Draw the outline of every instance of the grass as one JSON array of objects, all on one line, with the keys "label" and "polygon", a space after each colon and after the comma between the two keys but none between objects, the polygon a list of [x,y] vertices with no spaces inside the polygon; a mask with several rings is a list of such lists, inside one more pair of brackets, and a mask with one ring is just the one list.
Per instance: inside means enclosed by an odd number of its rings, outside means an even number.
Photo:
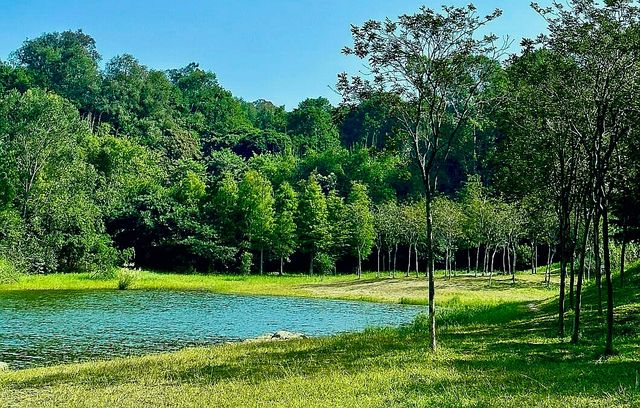
[{"label": "grass", "polygon": [[[193,406],[235,407],[240,406],[339,406],[540,407],[640,407],[640,391],[636,382],[640,363],[640,265],[635,265],[627,274],[629,281],[624,289],[616,287],[616,356],[606,359],[600,356],[604,343],[603,318],[596,313],[594,287],[588,286],[585,295],[585,331],[581,345],[572,345],[556,336],[555,288],[547,289],[542,283],[542,276],[519,275],[516,285],[507,284],[509,277],[500,278],[489,288],[485,279],[463,276],[445,282],[440,276],[439,349],[437,353],[430,352],[426,343],[428,331],[424,319],[417,319],[412,326],[393,329],[373,329],[360,333],[276,343],[256,343],[185,349],[179,352],[0,373],[0,406],[84,406],[88,407]],[[264,293],[274,285],[279,288],[276,294],[299,294],[303,296],[324,296],[332,290],[336,296],[359,296],[366,287],[372,288],[372,298],[381,301],[416,299],[410,288],[424,279],[375,279],[370,275],[358,282],[351,277],[326,278],[288,277],[249,277],[245,278],[186,276],[183,282],[176,276],[161,276],[144,272],[134,288],[196,289],[221,290],[230,293]],[[23,280],[18,286],[2,285],[0,290],[43,289],[47,280],[58,283],[60,288],[96,288],[102,283],[78,277],[45,277]],[[398,282],[406,282],[406,292],[401,297]],[[114,288],[112,281],[103,287]]]},{"label": "grass", "polygon": [[[278,276],[270,275],[215,275],[159,273],[147,271],[135,272],[135,280],[127,284],[127,290],[199,290],[219,293],[310,297],[426,305],[427,284],[425,278],[399,274],[393,279],[387,276],[376,278],[375,273],[366,273],[357,281],[353,275],[329,275],[325,276],[293,275]],[[517,284],[511,284],[511,277],[507,275],[494,275],[492,288],[488,288],[488,278],[484,277],[475,278],[470,275],[460,275],[449,281],[444,279],[442,273],[437,274],[438,301],[442,305],[451,304],[484,305],[516,300],[523,301],[550,297],[554,293],[541,282],[543,277],[525,272],[518,275]],[[117,273],[115,278],[107,279],[92,278],[89,273],[72,273],[68,274],[27,275],[14,282],[0,283],[0,293],[8,291],[59,290],[109,290],[119,288],[121,279],[127,273]]]}]

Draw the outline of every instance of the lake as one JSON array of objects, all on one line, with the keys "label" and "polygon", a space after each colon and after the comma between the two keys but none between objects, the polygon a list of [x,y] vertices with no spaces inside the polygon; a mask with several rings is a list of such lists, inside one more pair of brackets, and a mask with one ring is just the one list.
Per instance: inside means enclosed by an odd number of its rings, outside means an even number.
[{"label": "lake", "polygon": [[176,350],[189,346],[204,345],[241,340],[280,330],[299,332],[311,336],[317,336],[362,330],[368,327],[395,326],[409,322],[424,308],[417,306],[289,297],[229,295],[198,291],[115,291],[46,291],[12,292],[0,294],[0,359],[15,369],[63,363]]}]

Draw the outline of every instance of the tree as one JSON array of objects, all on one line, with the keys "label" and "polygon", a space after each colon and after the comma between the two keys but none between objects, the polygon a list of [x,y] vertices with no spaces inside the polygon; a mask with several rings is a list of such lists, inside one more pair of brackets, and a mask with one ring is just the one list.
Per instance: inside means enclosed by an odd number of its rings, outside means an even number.
[{"label": "tree", "polygon": [[[640,66],[636,63],[640,58],[640,10],[634,2],[629,0],[609,0],[602,5],[594,0],[571,0],[568,7],[555,2],[551,7],[543,8],[534,3],[534,8],[545,18],[549,26],[549,35],[540,38],[543,45],[568,60],[572,69],[563,71],[557,82],[557,88],[570,90],[570,92],[553,92],[552,97],[562,95],[564,104],[572,108],[558,113],[559,121],[565,122],[565,132],[569,133],[586,153],[584,158],[587,166],[588,174],[592,176],[584,195],[591,195],[596,199],[594,229],[599,225],[598,218],[602,219],[602,240],[605,278],[607,285],[607,327],[605,347],[605,354],[613,354],[613,287],[611,275],[609,217],[616,160],[614,159],[624,141],[630,138],[636,129],[640,117],[636,95],[640,92]],[[561,286],[560,317],[562,334],[563,290]],[[565,226],[561,224],[561,237],[567,233]],[[579,325],[574,323],[574,331]]]},{"label": "tree", "polygon": [[338,129],[333,122],[332,113],[333,109],[329,101],[325,98],[320,97],[315,99],[309,98],[302,101],[296,109],[289,113],[287,121],[287,129],[289,134],[291,134],[296,142],[298,149],[303,152],[310,149],[320,151],[330,149],[339,145]]},{"label": "tree", "polygon": [[452,200],[443,197],[439,197],[434,200],[433,209],[435,241],[440,244],[439,247],[444,251],[445,268],[445,272],[451,279],[451,260],[454,259],[459,245],[463,238],[463,229],[464,217],[463,212],[459,204]]},{"label": "tree", "polygon": [[296,228],[295,220],[298,208],[297,195],[289,183],[285,182],[279,186],[276,194],[275,209],[276,214],[273,232],[273,253],[280,258],[280,268],[279,272],[282,276],[284,261],[295,251],[297,242]]},{"label": "tree", "polygon": [[336,263],[338,259],[345,256],[351,246],[350,239],[352,235],[352,231],[350,227],[350,218],[351,214],[348,207],[345,203],[344,198],[340,196],[334,187],[329,192],[326,198],[327,208],[328,234],[328,240],[325,246],[324,251],[330,260],[334,273],[336,269]]},{"label": "tree", "polygon": [[491,77],[500,66],[493,61],[501,51],[495,44],[496,37],[491,34],[477,39],[477,31],[502,14],[498,9],[486,17],[479,17],[473,5],[464,8],[444,7],[441,14],[423,6],[417,14],[400,16],[397,21],[369,21],[361,26],[352,26],[354,46],[343,50],[345,54],[367,60],[374,81],[356,77],[350,81],[346,73],[339,75],[338,88],[347,101],[359,99],[374,92],[387,92],[397,95],[403,102],[397,114],[403,129],[409,137],[413,148],[413,156],[420,170],[425,199],[426,217],[426,253],[428,260],[429,292],[429,317],[431,329],[431,348],[436,350],[435,309],[435,292],[433,276],[433,261],[434,257],[432,203],[437,187],[437,175],[452,146],[461,135],[473,112],[479,108]]},{"label": "tree", "polygon": [[90,36],[79,30],[44,34],[37,38],[25,41],[22,47],[15,52],[12,57],[17,65],[25,68],[36,86],[51,90],[68,99],[85,112],[91,107],[99,90],[100,84],[100,75],[98,69],[98,64],[100,56],[96,49],[94,39]]},{"label": "tree", "polygon": [[360,279],[362,272],[362,259],[370,255],[375,239],[375,234],[373,214],[371,210],[371,202],[367,194],[367,190],[365,186],[359,183],[353,183],[349,197],[348,213],[349,227],[349,237],[350,245],[353,249],[358,259],[357,275]]},{"label": "tree", "polygon": [[274,206],[273,189],[270,182],[259,173],[253,170],[249,170],[245,174],[239,186],[239,206],[244,217],[244,233],[246,238],[256,250],[260,251],[260,274],[263,274],[264,256],[264,251],[267,246],[271,245],[273,235],[274,223]]},{"label": "tree", "polygon": [[300,185],[301,193],[300,192],[298,219],[297,222],[299,234],[300,245],[302,252],[308,254],[310,260],[309,273],[313,275],[313,265],[315,256],[320,253],[326,248],[327,242],[330,238],[326,198],[314,173],[306,180],[301,181]]}]

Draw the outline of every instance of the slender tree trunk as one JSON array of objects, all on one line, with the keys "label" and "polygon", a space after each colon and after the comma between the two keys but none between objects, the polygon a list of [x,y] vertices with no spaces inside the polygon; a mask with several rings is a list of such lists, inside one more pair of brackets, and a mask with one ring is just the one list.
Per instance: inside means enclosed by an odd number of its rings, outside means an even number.
[{"label": "slender tree trunk", "polygon": [[445,278],[447,278],[449,277],[448,273],[449,257],[448,249],[446,249],[445,252]]},{"label": "slender tree trunk", "polygon": [[397,269],[397,260],[398,244],[395,244],[394,256],[393,263],[393,277],[395,277],[395,273]]},{"label": "slender tree trunk", "polygon": [[408,251],[407,269],[405,277],[409,277],[411,264],[412,254],[412,244],[410,243],[409,242]]},{"label": "slender tree trunk", "polygon": [[415,267],[416,277],[419,277],[419,255],[417,247],[417,244],[414,244],[415,262]]},{"label": "slender tree trunk", "polygon": [[380,276],[380,247],[377,247],[377,269],[376,278],[379,278]]},{"label": "slender tree trunk", "polygon": [[570,255],[570,268],[569,275],[570,273],[569,292],[569,306],[568,304],[569,309],[574,309],[574,294],[575,272],[575,254],[573,251]]},{"label": "slender tree trunk", "polygon": [[310,264],[309,271],[310,275],[313,275],[314,271],[313,272],[314,262],[314,254],[312,253],[310,253]]},{"label": "slender tree trunk", "polygon": [[531,268],[532,274],[533,276],[536,272],[535,267],[535,242],[533,242],[531,248]]},{"label": "slender tree trunk", "polygon": [[494,259],[496,254],[498,250],[498,247],[496,246],[491,256],[489,276],[489,283],[490,287],[492,284],[492,280],[494,269]]},{"label": "slender tree trunk", "polygon": [[624,287],[625,261],[627,241],[626,239],[627,229],[627,217],[624,215],[623,220],[622,241],[621,246],[620,269],[620,281],[621,287]]},{"label": "slender tree trunk", "polygon": [[576,286],[575,301],[575,308],[573,328],[571,342],[574,344],[578,343],[580,336],[580,324],[581,312],[582,290],[585,265],[585,260],[587,249],[587,244],[588,240],[591,217],[588,213],[585,217],[585,230],[582,238],[580,256],[578,273]]},{"label": "slender tree trunk", "polygon": [[431,347],[434,352],[437,347],[436,338],[435,297],[434,274],[434,259],[433,236],[433,222],[431,206],[432,202],[431,203],[432,198],[430,182],[428,175],[425,179],[426,183],[426,197],[425,201],[426,211],[426,225],[427,269],[429,288],[428,294],[429,308],[429,317],[431,340]]},{"label": "slender tree trunk", "polygon": [[283,274],[284,257],[281,256],[280,259],[280,266],[279,275],[282,276]]},{"label": "slender tree trunk", "polygon": [[603,314],[602,299],[602,280],[600,250],[600,236],[599,238],[600,214],[599,205],[600,204],[596,205],[596,209],[594,217],[594,248],[595,274],[595,278],[597,290],[598,302],[598,311],[601,316]]},{"label": "slender tree trunk", "polygon": [[362,262],[361,251],[359,247],[358,248],[358,270],[357,268],[358,279],[362,278],[361,277],[362,271]]},{"label": "slender tree trunk", "polygon": [[534,273],[537,274],[538,270],[538,246],[536,242],[535,249],[535,264]]},{"label": "slender tree trunk", "polygon": [[607,287],[607,329],[605,349],[605,354],[609,355],[613,354],[613,325],[614,321],[613,310],[614,305],[613,300],[613,292],[610,257],[609,234],[608,209],[605,205],[602,209],[602,229],[603,249],[605,276]]},{"label": "slender tree trunk", "polygon": [[263,271],[264,257],[264,248],[261,248],[260,251],[260,275],[263,275]]},{"label": "slender tree trunk", "polygon": [[467,274],[470,275],[471,267],[471,259],[470,248],[467,248]]},{"label": "slender tree trunk", "polygon": [[503,271],[503,275],[507,273],[506,266],[506,246],[507,245],[503,246],[502,257],[502,263]]},{"label": "slender tree trunk", "polygon": [[482,275],[484,276],[489,273],[489,269],[490,265],[489,266],[490,260],[490,251],[491,251],[488,246],[485,249],[483,264],[483,273]]},{"label": "slender tree trunk", "polygon": [[481,246],[482,245],[478,245],[476,252],[476,256],[475,269],[474,277],[477,277],[478,270],[479,264],[479,257]]},{"label": "slender tree trunk", "polygon": [[563,213],[561,214],[560,235],[560,280],[559,291],[558,314],[558,333],[561,338],[565,335],[565,326],[564,322],[565,308],[565,291],[567,267],[567,240],[569,225],[567,213],[563,206]]},{"label": "slender tree trunk", "polygon": [[513,263],[511,267],[512,279],[512,283],[515,283],[516,279],[516,268],[517,256],[516,251],[515,244],[512,245],[513,255]]},{"label": "slender tree trunk", "polygon": [[552,257],[551,247],[549,244],[548,248],[547,259],[547,264],[545,270],[545,283],[549,284],[550,282],[550,275],[551,271]]}]

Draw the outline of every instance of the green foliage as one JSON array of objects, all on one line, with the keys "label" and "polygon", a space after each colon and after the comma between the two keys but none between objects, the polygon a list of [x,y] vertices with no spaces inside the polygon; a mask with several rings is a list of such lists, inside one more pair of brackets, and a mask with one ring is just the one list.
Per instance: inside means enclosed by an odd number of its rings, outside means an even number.
[{"label": "green foliage", "polygon": [[291,112],[288,116],[288,120],[287,129],[293,136],[297,146],[301,151],[312,150],[321,151],[333,148],[339,145],[338,131],[333,121],[332,114],[332,107],[329,101],[324,98],[318,98],[316,99],[307,99],[301,102],[298,107]]},{"label": "green foliage", "polygon": [[318,253],[323,252],[330,238],[327,205],[326,198],[317,180],[316,176],[312,174],[308,179],[301,182],[301,191],[299,200],[298,225],[300,247],[303,252],[309,254],[311,258],[311,272],[313,267],[313,257]]},{"label": "green foliage", "polygon": [[275,219],[273,189],[269,180],[256,171],[248,170],[239,185],[239,208],[244,218],[244,233],[246,238],[255,249],[262,250],[271,243]]},{"label": "green foliage", "polygon": [[253,262],[253,260],[252,262],[253,257],[251,253],[246,251],[241,252],[240,261],[240,273],[244,275],[250,275]]},{"label": "green foliage", "polygon": [[19,66],[24,67],[33,84],[38,87],[51,90],[73,102],[77,107],[85,109],[91,106],[98,92],[100,84],[100,77],[98,69],[99,53],[97,52],[94,39],[80,30],[76,31],[68,31],[45,34],[35,39],[25,41],[22,47],[15,52],[12,57]]},{"label": "green foliage", "polygon": [[116,274],[117,286],[118,290],[124,290],[131,289],[132,287],[138,279],[138,275],[137,271],[123,268],[119,270]]},{"label": "green foliage", "polygon": [[10,283],[14,283],[19,282],[20,278],[20,274],[17,268],[8,260],[0,257],[0,284]]},{"label": "green foliage", "polygon": [[297,227],[295,222],[297,217],[298,205],[297,195],[289,183],[285,182],[280,185],[276,194],[275,207],[275,220],[273,232],[272,245],[274,255],[282,259],[288,259],[293,253],[297,246]]},{"label": "green foliage", "polygon": [[354,183],[349,195],[348,214],[349,238],[349,243],[358,259],[358,275],[360,276],[362,272],[362,259],[370,255],[375,239],[376,233],[374,227],[374,220],[371,208],[371,201],[367,194],[367,190],[365,186],[359,183]]}]

